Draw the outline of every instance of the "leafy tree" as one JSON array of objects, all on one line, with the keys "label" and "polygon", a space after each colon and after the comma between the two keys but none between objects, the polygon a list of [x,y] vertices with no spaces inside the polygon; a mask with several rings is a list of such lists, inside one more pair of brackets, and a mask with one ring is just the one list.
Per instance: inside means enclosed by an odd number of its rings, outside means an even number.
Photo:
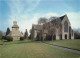
[{"label": "leafy tree", "polygon": [[74,35],[75,39],[80,39],[80,34],[79,30],[74,30]]},{"label": "leafy tree", "polygon": [[28,38],[31,39],[31,33],[32,29],[30,29],[29,32],[30,34]]},{"label": "leafy tree", "polygon": [[29,39],[32,39],[33,41],[34,36],[33,32],[33,28],[28,31],[30,32]]},{"label": "leafy tree", "polygon": [[25,40],[26,39],[28,39],[28,35],[27,28],[24,35]]},{"label": "leafy tree", "polygon": [[32,29],[30,29],[29,32],[31,34]]},{"label": "leafy tree", "polygon": [[0,39],[2,39],[2,31],[0,31]]},{"label": "leafy tree", "polygon": [[13,38],[11,36],[7,36],[6,39],[8,41],[13,41]]},{"label": "leafy tree", "polygon": [[34,39],[34,35],[33,26],[31,30],[30,28],[30,34],[32,41]]},{"label": "leafy tree", "polygon": [[10,33],[10,29],[8,28],[7,27],[6,36]]}]

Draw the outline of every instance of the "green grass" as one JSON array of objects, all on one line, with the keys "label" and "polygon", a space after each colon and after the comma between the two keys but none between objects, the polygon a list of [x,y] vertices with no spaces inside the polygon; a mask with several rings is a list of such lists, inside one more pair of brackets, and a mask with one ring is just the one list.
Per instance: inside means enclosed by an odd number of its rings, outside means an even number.
[{"label": "green grass", "polygon": [[43,41],[50,44],[52,44],[62,46],[74,49],[76,49],[80,50],[80,39],[76,39],[74,40],[62,40],[50,41]]},{"label": "green grass", "polygon": [[0,40],[0,44],[2,44],[2,40]]},{"label": "green grass", "polygon": [[1,43],[1,39],[0,41]]},{"label": "green grass", "polygon": [[30,40],[24,40],[22,41],[19,40],[15,41],[5,42],[3,43],[8,45],[11,44],[18,44],[21,43],[19,44],[23,43],[27,43],[32,41]]},{"label": "green grass", "polygon": [[[80,54],[79,54],[65,50],[60,49],[53,47],[45,45],[44,45],[41,43],[33,41],[34,42],[30,41],[21,41],[23,42],[19,41],[15,41],[11,42],[6,42],[4,43],[8,45],[0,45],[0,58],[79,58],[80,56]],[[15,45],[15,43],[16,43],[16,44]]]}]

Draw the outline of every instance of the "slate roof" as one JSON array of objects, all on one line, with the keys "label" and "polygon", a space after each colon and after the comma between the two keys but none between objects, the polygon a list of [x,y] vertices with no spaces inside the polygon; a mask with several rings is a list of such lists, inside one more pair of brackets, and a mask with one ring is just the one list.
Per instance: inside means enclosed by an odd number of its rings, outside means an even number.
[{"label": "slate roof", "polygon": [[59,17],[62,21],[66,15]]},{"label": "slate roof", "polygon": [[[22,37],[24,35],[22,33],[18,31],[17,34],[18,35],[13,35],[12,32],[12,31],[6,36],[12,36],[13,37],[14,36],[18,36]],[[14,32],[14,34],[15,34],[15,33]]]},{"label": "slate roof", "polygon": [[33,25],[33,28],[37,30],[42,30],[43,26],[41,25]]}]

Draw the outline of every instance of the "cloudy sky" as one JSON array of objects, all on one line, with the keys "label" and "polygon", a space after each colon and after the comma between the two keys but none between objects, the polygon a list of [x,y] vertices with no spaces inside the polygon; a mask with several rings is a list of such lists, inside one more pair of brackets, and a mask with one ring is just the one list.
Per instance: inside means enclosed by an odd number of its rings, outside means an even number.
[{"label": "cloudy sky", "polygon": [[68,17],[70,22],[71,22],[72,29],[73,28],[80,28],[80,0],[0,0],[0,30],[4,31],[5,32],[8,26],[11,30],[11,28],[13,24],[14,19],[15,21],[15,17],[16,15],[16,19],[20,28],[20,31],[24,32],[26,28],[27,30],[28,28],[28,32],[30,28],[31,30],[32,24],[37,24],[38,19],[41,17],[45,17],[49,18],[51,16],[61,16],[65,14],[67,14]]}]

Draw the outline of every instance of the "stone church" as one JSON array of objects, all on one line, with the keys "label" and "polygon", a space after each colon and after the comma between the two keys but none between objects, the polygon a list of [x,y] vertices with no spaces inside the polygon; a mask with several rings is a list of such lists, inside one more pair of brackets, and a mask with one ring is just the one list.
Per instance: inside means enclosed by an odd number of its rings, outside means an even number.
[{"label": "stone church", "polygon": [[20,40],[20,37],[23,37],[23,35],[19,30],[19,26],[17,25],[17,21],[15,19],[13,22],[12,31],[6,36],[9,36],[13,38],[13,42],[15,40]]},{"label": "stone church", "polygon": [[33,24],[32,27],[32,35],[34,36],[32,36],[36,41],[36,39],[41,40],[57,40],[70,39],[74,39],[74,33],[71,27],[70,21],[69,20],[67,16],[68,15],[65,15],[63,16],[55,18],[53,17],[49,18],[52,19],[50,21],[45,23],[42,25],[36,24],[38,25]]}]

